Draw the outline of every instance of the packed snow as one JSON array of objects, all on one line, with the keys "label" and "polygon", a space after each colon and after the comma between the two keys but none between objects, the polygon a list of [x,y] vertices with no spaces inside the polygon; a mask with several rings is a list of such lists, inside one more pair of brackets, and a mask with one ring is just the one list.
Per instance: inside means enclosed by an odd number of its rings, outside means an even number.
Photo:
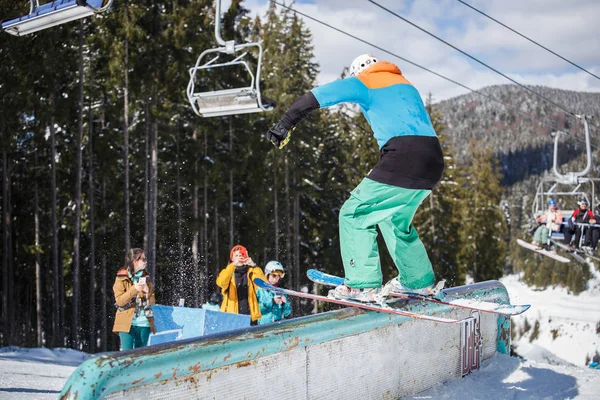
[{"label": "packed snow", "polygon": [[[511,275],[504,277],[501,281],[506,286],[511,298],[511,303],[527,303],[532,305],[531,309],[525,313],[513,318],[513,326],[516,336],[512,342],[516,352],[525,359],[554,364],[562,362],[566,362],[580,367],[588,365],[595,354],[600,353],[600,273],[594,270],[592,279],[588,281],[587,289],[578,295],[574,295],[565,288],[559,287],[553,287],[540,290],[528,286],[521,282],[519,275]],[[536,321],[539,321],[539,332],[535,338],[534,329]],[[531,327],[524,333],[526,322]]]},{"label": "packed snow", "polygon": [[28,349],[15,347],[0,348],[0,399],[13,399],[17,400],[26,399],[57,399],[60,392],[67,379],[79,364],[91,356],[87,354],[66,348],[49,349],[41,348]]},{"label": "packed snow", "polygon": [[[587,290],[578,295],[573,295],[563,288],[548,288],[541,290],[529,287],[521,282],[519,275],[508,275],[501,280],[507,288],[513,303],[531,303],[531,309],[521,316],[513,318],[518,336],[513,341],[516,353],[525,359],[497,354],[485,362],[482,369],[464,378],[456,378],[426,391],[405,398],[412,399],[595,399],[600,398],[600,370],[590,369],[586,365],[596,352],[600,352],[600,336],[597,332],[597,325],[600,320],[600,274],[594,271],[594,277],[590,282]],[[0,399],[56,399],[68,377],[80,363],[91,356],[87,354],[68,349],[27,349],[9,347],[0,349]],[[531,339],[536,319],[540,321],[539,334]],[[520,333],[525,325],[525,319],[531,327],[527,332]]]}]

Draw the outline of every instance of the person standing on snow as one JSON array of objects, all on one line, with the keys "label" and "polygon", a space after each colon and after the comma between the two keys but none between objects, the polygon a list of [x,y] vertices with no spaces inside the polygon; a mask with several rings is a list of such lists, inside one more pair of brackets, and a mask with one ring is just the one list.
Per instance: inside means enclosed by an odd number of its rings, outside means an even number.
[{"label": "person standing on snow", "polygon": [[394,290],[427,295],[436,295],[442,285],[434,286],[435,278],[427,253],[412,224],[413,217],[420,204],[440,181],[444,170],[443,153],[438,139],[419,93],[403,75],[397,66],[368,54],[362,54],[352,62],[349,77],[313,89],[296,100],[278,123],[269,130],[266,136],[279,150],[289,142],[292,132],[300,121],[315,109],[328,107],[345,102],[358,104],[371,127],[380,149],[380,160],[356,188],[340,210],[339,222],[341,253],[345,274],[344,284],[337,287],[329,294],[336,298],[380,303],[387,289],[382,291],[382,274],[376,239],[378,225],[399,273],[399,277],[391,281],[387,287]]},{"label": "person standing on snow", "polygon": [[119,335],[121,344],[121,350],[128,350],[143,347],[147,345],[150,333],[156,333],[152,308],[155,303],[155,294],[146,269],[146,257],[143,249],[133,248],[127,251],[125,266],[117,272],[113,288],[115,303],[117,309],[114,322],[113,331]]}]

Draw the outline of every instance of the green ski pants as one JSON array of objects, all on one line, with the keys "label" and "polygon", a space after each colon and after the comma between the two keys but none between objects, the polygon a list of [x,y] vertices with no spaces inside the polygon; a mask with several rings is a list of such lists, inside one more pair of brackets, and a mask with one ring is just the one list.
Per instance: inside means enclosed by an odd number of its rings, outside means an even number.
[{"label": "green ski pants", "polygon": [[544,244],[548,243],[549,239],[549,229],[545,226],[547,225],[542,225],[538,227],[534,233],[534,237],[533,241],[534,241],[540,244]]},{"label": "green ski pants", "polygon": [[150,327],[141,327],[132,325],[129,332],[119,332],[120,339],[121,343],[121,350],[129,350],[134,348],[138,348],[147,346],[149,336],[151,332]]},{"label": "green ski pants", "polygon": [[382,274],[377,242],[376,226],[379,226],[387,247],[399,272],[399,279],[403,286],[412,289],[422,288],[433,284],[435,279],[431,263],[423,245],[411,223],[415,213],[422,201],[430,194],[431,190],[417,190],[402,188],[376,182],[366,177],[352,192],[350,197],[341,208],[339,218],[341,254],[345,271],[345,284],[356,289],[382,286]]}]

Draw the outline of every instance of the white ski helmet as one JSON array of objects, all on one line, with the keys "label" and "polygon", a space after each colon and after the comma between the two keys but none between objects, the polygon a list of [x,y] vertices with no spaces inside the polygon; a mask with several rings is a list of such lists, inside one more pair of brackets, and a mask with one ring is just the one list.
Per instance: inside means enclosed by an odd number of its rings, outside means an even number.
[{"label": "white ski helmet", "polygon": [[269,261],[266,265],[264,271],[266,276],[276,271],[280,271],[280,275],[282,278],[285,274],[285,272],[284,268],[280,262],[276,261]]},{"label": "white ski helmet", "polygon": [[355,76],[361,73],[361,72],[375,63],[379,61],[376,57],[370,54],[362,54],[354,59],[350,67],[350,75]]}]

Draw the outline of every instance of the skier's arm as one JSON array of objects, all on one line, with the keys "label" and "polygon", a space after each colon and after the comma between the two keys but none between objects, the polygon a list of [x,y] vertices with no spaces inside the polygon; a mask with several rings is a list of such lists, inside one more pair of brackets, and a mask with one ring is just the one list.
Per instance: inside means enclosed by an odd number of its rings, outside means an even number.
[{"label": "skier's arm", "polygon": [[235,267],[232,263],[228,265],[227,266],[227,267],[220,272],[216,280],[216,284],[221,288],[223,292],[227,290],[232,277],[235,271]]},{"label": "skier's arm", "polygon": [[369,109],[369,89],[357,78],[352,77],[335,81],[329,83],[315,88],[311,90],[313,94],[318,102],[320,108],[325,108],[345,102],[355,103],[366,109]]},{"label": "skier's arm", "polygon": [[588,209],[587,213],[590,219],[594,219],[594,214],[589,210]]},{"label": "skier's arm", "polygon": [[313,111],[319,108],[324,108],[345,102],[349,102],[358,104],[364,109],[368,108],[369,92],[367,88],[361,81],[354,77],[345,79],[341,79],[313,89],[296,100],[286,112],[282,119],[269,130],[266,136],[274,145],[281,149],[288,143],[291,133],[297,124]]}]

